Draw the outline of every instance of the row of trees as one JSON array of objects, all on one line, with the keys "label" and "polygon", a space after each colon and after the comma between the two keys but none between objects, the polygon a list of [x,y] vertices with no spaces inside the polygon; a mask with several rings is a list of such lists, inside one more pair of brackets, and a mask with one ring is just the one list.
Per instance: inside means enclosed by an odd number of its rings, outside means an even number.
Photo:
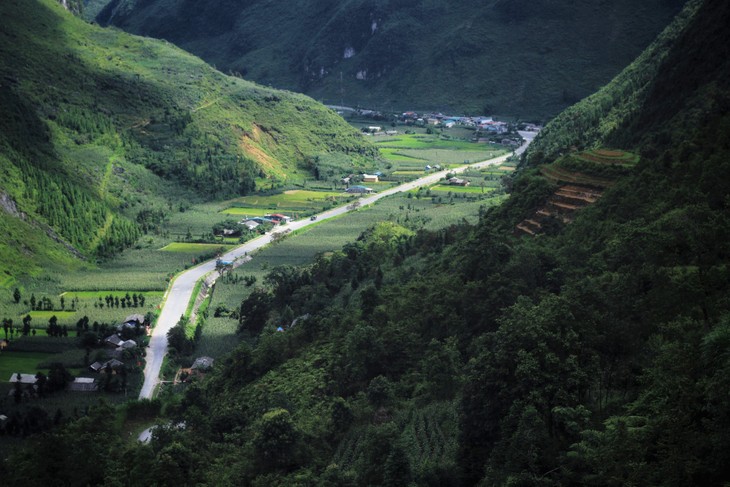
[{"label": "row of trees", "polygon": [[143,293],[135,293],[131,294],[127,293],[122,297],[111,295],[112,294],[102,297],[100,295],[94,305],[96,307],[103,308],[105,304],[109,308],[119,308],[121,304],[121,308],[144,307],[146,299]]}]

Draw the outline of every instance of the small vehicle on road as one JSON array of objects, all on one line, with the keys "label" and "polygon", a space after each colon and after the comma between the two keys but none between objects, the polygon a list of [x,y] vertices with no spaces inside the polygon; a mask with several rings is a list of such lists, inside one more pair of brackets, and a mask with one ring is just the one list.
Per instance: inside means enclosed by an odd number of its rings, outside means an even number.
[{"label": "small vehicle on road", "polygon": [[317,216],[316,215],[312,215],[310,218],[310,221],[314,221],[317,220]]}]

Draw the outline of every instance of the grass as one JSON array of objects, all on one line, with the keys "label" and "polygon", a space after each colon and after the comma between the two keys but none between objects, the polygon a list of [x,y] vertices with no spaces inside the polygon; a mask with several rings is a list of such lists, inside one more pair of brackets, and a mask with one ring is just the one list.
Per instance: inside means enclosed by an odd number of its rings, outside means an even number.
[{"label": "grass", "polygon": [[488,193],[495,190],[497,188],[491,187],[481,187],[477,185],[464,186],[460,186],[442,185],[438,184],[429,188],[431,191],[442,192],[460,193],[469,194],[481,194]]},{"label": "grass", "polygon": [[[39,337],[25,337],[34,340],[46,335],[44,331],[51,316],[56,316],[59,325],[65,325],[69,327],[69,332],[75,334],[75,325],[80,318],[87,316],[91,322],[97,321],[101,323],[121,323],[129,314],[140,314],[144,315],[149,312],[155,313],[164,293],[163,291],[130,291],[109,290],[99,291],[73,291],[61,293],[65,298],[66,310],[38,311],[30,311],[22,304],[6,307],[4,311],[6,315],[13,318],[15,326],[21,326],[23,317],[29,314],[32,318],[31,327],[37,330],[41,330]],[[106,306],[105,298],[109,295],[121,298],[128,294],[143,294],[145,299],[145,306],[131,307],[110,307]],[[78,299],[75,309],[71,309],[71,303],[73,299]],[[59,301],[54,298],[54,305],[58,307]],[[100,308],[100,301],[104,306]]]},{"label": "grass", "polygon": [[172,242],[159,250],[164,252],[187,253],[201,253],[220,250],[221,248],[223,252],[230,250],[234,245],[198,243]]},{"label": "grass", "polygon": [[315,203],[335,203],[347,198],[342,192],[329,191],[331,192],[304,190],[288,190],[282,193],[271,195],[262,196],[254,195],[235,200],[234,204],[240,204],[244,207],[266,208],[273,209],[311,209]]},{"label": "grass", "polygon": [[142,293],[146,299],[150,298],[155,299],[155,298],[160,299],[163,293],[159,291],[137,291],[131,290],[127,291],[109,290],[103,290],[101,291],[71,291],[62,293],[61,295],[66,297],[68,300],[77,298],[80,300],[97,300],[99,297],[104,298],[110,295],[114,297],[118,297],[120,298],[125,297],[127,293],[134,293],[138,294]]},{"label": "grass", "polygon": [[39,371],[48,372],[47,368],[43,370],[39,369],[39,364],[51,361],[56,354],[50,353],[32,352],[8,351],[0,352],[0,382],[8,382],[13,373],[34,374]]},{"label": "grass", "polygon": [[477,162],[497,156],[505,152],[501,147],[475,143],[469,140],[441,138],[438,134],[421,134],[405,134],[394,137],[375,139],[374,142],[385,159],[392,164],[393,169],[398,172],[412,168],[423,168],[423,164],[456,164]]},{"label": "grass", "polygon": [[271,210],[267,208],[241,207],[232,207],[224,209],[220,212],[227,215],[233,215],[239,217],[247,217],[264,216],[271,213]]}]

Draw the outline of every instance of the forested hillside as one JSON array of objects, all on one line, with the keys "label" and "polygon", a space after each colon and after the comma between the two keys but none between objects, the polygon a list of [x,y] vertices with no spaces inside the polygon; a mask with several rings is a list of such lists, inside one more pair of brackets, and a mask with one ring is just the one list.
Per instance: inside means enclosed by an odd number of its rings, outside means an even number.
[{"label": "forested hillside", "polygon": [[217,72],[202,61],[166,43],[93,26],[68,13],[59,2],[47,0],[10,0],[0,2],[0,154],[1,246],[0,283],[35,272],[49,262],[73,266],[68,256],[107,257],[133,243],[139,234],[135,220],[153,204],[172,205],[183,199],[212,200],[253,192],[258,178],[279,179],[295,173],[311,171],[318,156],[344,168],[377,153],[333,112],[303,96],[264,88]]},{"label": "forested hillside", "polygon": [[163,397],[165,423],[146,445],[124,443],[104,406],[14,454],[3,466],[9,482],[19,484],[330,486],[614,485],[723,486],[730,482],[730,271],[730,103],[730,57],[724,41],[730,34],[730,5],[722,0],[694,0],[654,55],[642,58],[629,69],[657,73],[604,106],[594,97],[577,106],[607,114],[612,106],[633,106],[628,116],[604,139],[600,133],[579,140],[561,117],[541,135],[539,163],[553,164],[552,154],[606,143],[641,156],[636,164],[621,170],[597,202],[578,211],[569,225],[556,221],[552,230],[537,237],[514,237],[515,224],[536,210],[556,187],[531,164],[536,151],[515,177],[506,204],[486,212],[479,223],[416,233],[391,222],[382,222],[340,251],[322,256],[308,268],[276,267],[262,284],[241,288],[239,347],[205,379],[191,385],[182,397]]},{"label": "forested hillside", "polygon": [[547,118],[599,88],[639,54],[682,6],[683,0],[560,2],[541,0],[436,1],[302,0],[283,2],[268,0],[209,0],[203,3],[191,0],[112,0],[96,19],[139,34],[167,39],[200,56],[224,71],[236,72],[253,81],[302,92],[328,103],[356,105],[391,110],[421,109]]}]

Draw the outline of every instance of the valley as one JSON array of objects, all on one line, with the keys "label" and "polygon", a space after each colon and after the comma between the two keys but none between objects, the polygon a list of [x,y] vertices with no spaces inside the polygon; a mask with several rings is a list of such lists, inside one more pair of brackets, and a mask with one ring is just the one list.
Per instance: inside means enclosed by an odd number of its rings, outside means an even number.
[{"label": "valley", "polygon": [[6,0],[0,3],[0,377],[0,467],[7,485],[334,487],[641,485],[724,487],[730,480],[728,379],[730,331],[730,115],[730,4],[716,0],[568,2],[313,1],[225,0]]}]

